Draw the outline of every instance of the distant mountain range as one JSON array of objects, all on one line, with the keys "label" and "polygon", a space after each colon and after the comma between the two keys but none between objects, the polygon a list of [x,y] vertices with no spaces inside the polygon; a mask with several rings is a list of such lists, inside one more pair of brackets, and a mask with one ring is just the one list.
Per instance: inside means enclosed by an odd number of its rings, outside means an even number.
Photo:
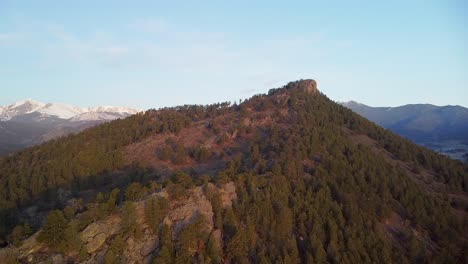
[{"label": "distant mountain range", "polygon": [[267,94],[258,94],[238,104],[184,105],[148,111],[86,130],[0,159],[0,258],[2,263],[296,263],[466,263],[468,232],[468,180],[466,176],[468,165],[448,158],[403,139],[334,102],[318,90],[316,81],[310,79],[291,82],[282,87],[270,89]]},{"label": "distant mountain range", "polygon": [[81,131],[86,128],[108,121],[129,116],[138,112],[139,110],[125,107],[103,106],[84,108],[72,105],[60,103],[43,103],[30,99],[26,99],[7,106],[0,106],[0,156],[22,148],[43,142],[54,138]]},{"label": "distant mountain range", "polygon": [[419,144],[423,145],[441,153],[445,154],[457,159],[463,159],[467,157],[468,149],[468,109],[461,106],[437,106],[429,104],[411,104],[395,107],[373,107],[353,101],[340,104],[346,107],[374,122],[394,132]]}]

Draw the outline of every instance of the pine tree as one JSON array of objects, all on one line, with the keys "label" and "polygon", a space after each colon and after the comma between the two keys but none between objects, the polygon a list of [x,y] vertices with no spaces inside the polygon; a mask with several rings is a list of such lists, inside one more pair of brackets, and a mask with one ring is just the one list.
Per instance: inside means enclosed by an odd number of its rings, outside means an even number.
[{"label": "pine tree", "polygon": [[78,230],[78,223],[77,221],[73,221],[68,224],[68,226],[65,231],[65,240],[63,244],[65,251],[69,252],[74,251],[75,251],[81,247],[83,243],[82,243]]},{"label": "pine tree", "polygon": [[167,200],[163,197],[154,197],[146,200],[145,203],[145,218],[146,222],[148,225],[153,231],[155,234],[158,230],[158,227],[160,223],[167,213],[169,209],[169,205]]},{"label": "pine tree", "polygon": [[125,191],[125,200],[128,201],[137,201],[144,197],[146,194],[144,191],[143,187],[140,183],[136,182],[134,182],[130,184]]},{"label": "pine tree", "polygon": [[49,212],[46,218],[41,231],[38,237],[38,241],[42,242],[51,247],[57,249],[63,249],[63,244],[66,240],[66,230],[68,227],[68,223],[61,210],[54,210]]},{"label": "pine tree", "polygon": [[136,211],[135,206],[133,202],[128,202],[128,201],[124,203],[122,210],[122,229],[124,233],[131,236],[135,235],[138,228],[137,226],[136,217]]},{"label": "pine tree", "polygon": [[221,257],[220,250],[218,244],[215,239],[215,238],[212,233],[209,237],[209,238],[206,245],[206,255],[211,261],[211,263],[216,264],[221,263]]},{"label": "pine tree", "polygon": [[117,235],[111,243],[105,255],[104,259],[104,263],[106,264],[110,264],[119,263],[121,254],[126,244],[124,239],[122,235],[120,234],[121,235]]},{"label": "pine tree", "polygon": [[31,236],[32,231],[28,223],[23,223],[25,224],[18,225],[13,229],[11,233],[8,237],[8,241],[17,247],[21,245],[21,241],[28,237],[30,234]]},{"label": "pine tree", "polygon": [[170,228],[168,225],[164,224],[161,229],[159,239],[159,246],[160,244],[159,250],[157,255],[153,260],[153,264],[168,264],[173,263],[174,259],[174,250],[172,240],[172,236]]},{"label": "pine tree", "polygon": [[116,204],[118,196],[118,195],[120,192],[120,190],[118,189],[113,189],[109,196],[109,197],[106,203],[107,205],[107,207],[108,213],[112,213],[114,212],[116,208]]}]

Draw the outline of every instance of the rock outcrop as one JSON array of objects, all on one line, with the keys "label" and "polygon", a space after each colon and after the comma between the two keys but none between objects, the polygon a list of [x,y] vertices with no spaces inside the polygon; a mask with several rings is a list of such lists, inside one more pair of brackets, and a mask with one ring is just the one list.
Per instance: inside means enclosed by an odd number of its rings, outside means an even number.
[{"label": "rock outcrop", "polygon": [[237,199],[236,189],[235,186],[233,182],[230,182],[221,187],[219,190],[219,191],[221,195],[222,206],[225,207],[231,206],[233,201]]},{"label": "rock outcrop", "polygon": [[307,93],[314,94],[314,95],[319,93],[318,89],[317,88],[317,84],[315,80],[311,79],[306,79],[308,80],[303,80],[299,81],[299,87],[307,92]]},{"label": "rock outcrop", "polygon": [[[214,228],[213,217],[213,209],[211,204],[206,196],[204,187],[196,187],[186,191],[186,195],[182,198],[175,200],[171,200],[168,192],[164,189],[157,193],[150,194],[143,200],[135,203],[137,225],[143,235],[137,239],[133,237],[126,238],[123,254],[127,263],[150,263],[159,246],[158,238],[145,222],[144,207],[145,209],[145,201],[155,196],[159,196],[169,198],[169,213],[163,218],[163,223],[170,225],[172,230],[173,238],[176,240],[180,232],[186,225],[190,223],[198,216],[203,216],[204,222],[201,228],[208,233],[212,234],[218,244],[221,245],[222,241],[222,235],[220,230]],[[104,257],[113,238],[121,232],[122,215],[117,212],[99,221],[89,224],[80,234],[80,238],[85,247],[88,258],[80,263],[87,264],[94,264],[103,263]],[[20,259],[25,263],[75,263],[78,257],[77,255],[78,250],[70,255],[62,255],[54,253],[43,244],[37,242],[36,238],[38,233],[24,241],[21,247],[14,249]],[[208,184],[206,188],[218,191],[221,196],[222,206],[225,207],[232,205],[233,200],[237,199],[235,184],[231,182],[218,187],[213,184]]]},{"label": "rock outcrop", "polygon": [[206,222],[206,231],[210,231],[213,227],[213,212],[211,204],[206,197],[203,192],[202,187],[198,187],[190,191],[188,198],[180,202],[176,202],[171,204],[171,209],[168,215],[164,219],[163,223],[170,225],[172,229],[173,236],[176,237],[180,231],[184,226],[192,221],[198,214],[202,216]]},{"label": "rock outcrop", "polygon": [[100,248],[110,236],[117,234],[120,230],[121,217],[115,215],[108,218],[103,221],[99,221],[91,224],[87,227],[85,229],[81,234],[81,240],[85,243],[87,250],[89,254],[94,252]]}]

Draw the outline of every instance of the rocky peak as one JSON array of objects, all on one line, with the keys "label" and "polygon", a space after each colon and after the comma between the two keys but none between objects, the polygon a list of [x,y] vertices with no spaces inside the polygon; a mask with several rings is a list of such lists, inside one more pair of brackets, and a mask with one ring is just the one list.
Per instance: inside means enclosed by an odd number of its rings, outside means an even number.
[{"label": "rocky peak", "polygon": [[318,95],[320,93],[318,89],[317,88],[317,83],[315,80],[311,79],[303,79],[305,80],[301,80],[290,82],[286,85],[284,87],[275,89],[271,89],[268,94],[271,95],[283,95],[288,93],[293,90],[298,91],[303,91],[310,94],[314,95]]},{"label": "rocky peak", "polygon": [[318,94],[317,84],[315,80],[311,79],[305,79],[307,80],[302,80],[298,81],[298,85],[300,89],[302,89],[308,93],[313,94]]}]

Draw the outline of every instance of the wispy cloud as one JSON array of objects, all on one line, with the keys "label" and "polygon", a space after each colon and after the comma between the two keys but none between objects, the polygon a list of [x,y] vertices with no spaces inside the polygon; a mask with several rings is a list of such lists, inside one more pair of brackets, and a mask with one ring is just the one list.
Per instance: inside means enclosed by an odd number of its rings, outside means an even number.
[{"label": "wispy cloud", "polygon": [[111,34],[103,33],[95,33],[89,36],[78,36],[68,31],[64,27],[57,25],[48,25],[46,28],[46,33],[48,33],[51,38],[55,39],[54,43],[60,51],[65,53],[69,58],[78,62],[91,63],[96,63],[102,66],[109,66],[124,65],[126,58],[130,56],[131,48],[126,44],[113,38]]},{"label": "wispy cloud", "polygon": [[171,28],[169,24],[164,20],[160,18],[141,18],[139,19],[135,19],[137,20],[131,22],[127,25],[130,29],[143,32],[156,33],[161,33],[169,31]]},{"label": "wispy cloud", "polygon": [[14,42],[22,39],[23,37],[23,35],[18,33],[0,33],[0,44],[6,44]]},{"label": "wispy cloud", "polygon": [[[248,43],[237,43],[232,41],[235,37],[221,32],[201,31],[188,25],[181,26],[160,18],[143,18],[121,24],[122,32],[104,32],[99,28],[79,34],[60,25],[49,23],[35,23],[30,37],[36,38],[37,48],[43,59],[37,67],[41,69],[52,69],[58,65],[56,60],[69,60],[64,64],[69,67],[89,67],[109,69],[132,69],[157,71],[204,76],[225,76],[247,80],[254,78],[260,89],[280,85],[286,80],[295,78],[288,73],[304,70],[302,64],[324,54],[324,36],[319,33],[303,36],[285,35],[277,38],[269,37],[264,39],[260,38]],[[11,39],[9,35],[0,35],[0,43],[4,39]],[[123,38],[131,34],[131,38]]]}]

